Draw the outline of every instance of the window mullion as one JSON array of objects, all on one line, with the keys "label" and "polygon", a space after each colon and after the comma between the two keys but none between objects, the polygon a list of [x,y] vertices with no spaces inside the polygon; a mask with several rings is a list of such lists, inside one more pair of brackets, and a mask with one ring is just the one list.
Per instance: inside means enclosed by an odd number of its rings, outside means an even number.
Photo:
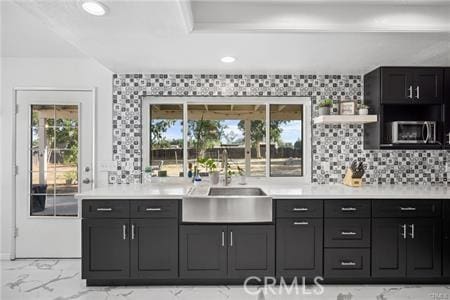
[{"label": "window mullion", "polygon": [[265,117],[266,137],[266,145],[265,149],[266,153],[266,159],[265,164],[266,176],[264,177],[270,177],[270,104],[268,103],[266,103],[266,113]]}]

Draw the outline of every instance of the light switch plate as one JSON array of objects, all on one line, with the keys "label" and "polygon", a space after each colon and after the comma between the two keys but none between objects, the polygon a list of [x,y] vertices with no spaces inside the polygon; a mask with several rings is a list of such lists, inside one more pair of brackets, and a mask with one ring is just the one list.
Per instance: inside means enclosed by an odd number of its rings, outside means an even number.
[{"label": "light switch plate", "polygon": [[115,161],[99,161],[98,164],[98,170],[99,172],[103,172],[116,171],[117,169],[117,162]]}]

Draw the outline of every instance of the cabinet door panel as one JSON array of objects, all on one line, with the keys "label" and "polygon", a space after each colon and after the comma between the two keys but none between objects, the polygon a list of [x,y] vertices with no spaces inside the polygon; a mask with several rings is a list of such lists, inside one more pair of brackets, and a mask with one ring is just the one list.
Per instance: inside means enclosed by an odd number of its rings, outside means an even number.
[{"label": "cabinet door panel", "polygon": [[228,261],[228,278],[245,278],[249,276],[274,276],[275,256],[274,225],[245,225],[239,226],[229,226],[228,231],[229,236]]},{"label": "cabinet door panel", "polygon": [[417,101],[426,103],[433,102],[438,103],[442,102],[443,94],[443,69],[430,68],[430,69],[423,68],[419,68],[414,71],[414,96]]},{"label": "cabinet door panel", "polygon": [[178,275],[178,224],[177,219],[131,219],[131,225],[134,232],[131,233],[131,276],[135,278],[176,278]]},{"label": "cabinet door panel", "polygon": [[323,219],[281,219],[277,221],[277,234],[276,238],[277,250],[276,258],[277,272],[277,276],[293,277],[295,276],[299,277],[303,276],[310,277],[319,276],[322,274],[323,252]]},{"label": "cabinet door panel", "polygon": [[129,231],[129,219],[82,219],[82,259],[82,278],[89,279],[121,279],[129,277],[129,239],[128,235]]},{"label": "cabinet door panel", "polygon": [[406,225],[406,221],[395,219],[373,219],[372,228],[372,276],[380,278],[387,277],[406,277],[406,240],[403,236],[403,225]]},{"label": "cabinet door panel", "polygon": [[227,278],[227,227],[219,225],[184,225],[180,227],[180,278],[197,278],[201,279],[210,278]]},{"label": "cabinet door panel", "polygon": [[392,103],[414,103],[413,96],[413,74],[411,69],[407,68],[382,68],[382,84],[381,88],[382,92],[382,97],[381,102],[385,104]]},{"label": "cabinet door panel", "polygon": [[441,249],[442,245],[441,234],[441,221],[438,219],[410,219],[408,222],[407,257],[407,277],[417,277],[421,278],[428,277],[439,277],[441,274]]},{"label": "cabinet door panel", "polygon": [[443,276],[446,277],[450,277],[450,220],[445,220],[443,224],[444,228],[443,241],[444,242],[443,249]]}]

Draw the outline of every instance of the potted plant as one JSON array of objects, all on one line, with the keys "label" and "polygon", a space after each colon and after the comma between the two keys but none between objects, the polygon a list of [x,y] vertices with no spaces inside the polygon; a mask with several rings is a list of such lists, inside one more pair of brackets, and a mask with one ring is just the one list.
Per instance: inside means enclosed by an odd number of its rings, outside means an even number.
[{"label": "potted plant", "polygon": [[219,183],[219,173],[217,170],[217,165],[215,161],[213,159],[209,158],[200,158],[197,160],[199,164],[207,170],[211,179],[211,183],[214,185]]},{"label": "potted plant", "polygon": [[359,106],[358,113],[360,115],[368,115],[369,111],[369,106],[365,105],[366,104],[362,104]]},{"label": "potted plant", "polygon": [[244,185],[246,184],[246,178],[245,174],[244,169],[243,169],[238,166],[237,167],[238,173],[240,177],[239,184]]},{"label": "potted plant", "polygon": [[330,115],[332,104],[333,106],[333,101],[330,99],[323,99],[319,104],[319,114],[320,116],[325,115]]}]

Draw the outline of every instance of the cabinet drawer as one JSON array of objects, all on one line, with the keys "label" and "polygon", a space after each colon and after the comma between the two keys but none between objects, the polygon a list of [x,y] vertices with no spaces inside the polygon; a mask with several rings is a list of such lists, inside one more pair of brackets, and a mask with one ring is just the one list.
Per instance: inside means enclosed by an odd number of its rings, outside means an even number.
[{"label": "cabinet drawer", "polygon": [[324,246],[327,247],[370,247],[370,219],[348,219],[350,220],[342,219],[325,219]]},{"label": "cabinet drawer", "polygon": [[362,200],[354,199],[352,200],[326,200],[324,209],[325,213],[325,217],[338,218],[344,217],[347,218],[370,218],[371,210],[371,204],[370,200]]},{"label": "cabinet drawer", "polygon": [[325,249],[324,256],[325,261],[324,266],[324,274],[325,278],[354,278],[358,277],[361,278],[370,276],[370,253],[369,249]]},{"label": "cabinet drawer", "polygon": [[130,214],[129,205],[129,200],[82,200],[82,217],[85,218],[129,218]]},{"label": "cabinet drawer", "polygon": [[447,200],[443,200],[444,212],[443,211],[444,215],[445,220],[446,219],[450,219],[450,199],[445,199]]},{"label": "cabinet drawer", "polygon": [[170,217],[177,218],[178,216],[178,200],[170,200],[158,199],[156,200],[132,200],[130,205],[131,215],[132,218],[166,218]]},{"label": "cabinet drawer", "polygon": [[300,217],[316,217],[320,218],[323,217],[323,200],[277,200],[277,216],[282,218],[287,217],[293,218]]},{"label": "cabinet drawer", "polygon": [[432,217],[441,215],[441,204],[440,200],[373,200],[372,205],[373,217]]}]

